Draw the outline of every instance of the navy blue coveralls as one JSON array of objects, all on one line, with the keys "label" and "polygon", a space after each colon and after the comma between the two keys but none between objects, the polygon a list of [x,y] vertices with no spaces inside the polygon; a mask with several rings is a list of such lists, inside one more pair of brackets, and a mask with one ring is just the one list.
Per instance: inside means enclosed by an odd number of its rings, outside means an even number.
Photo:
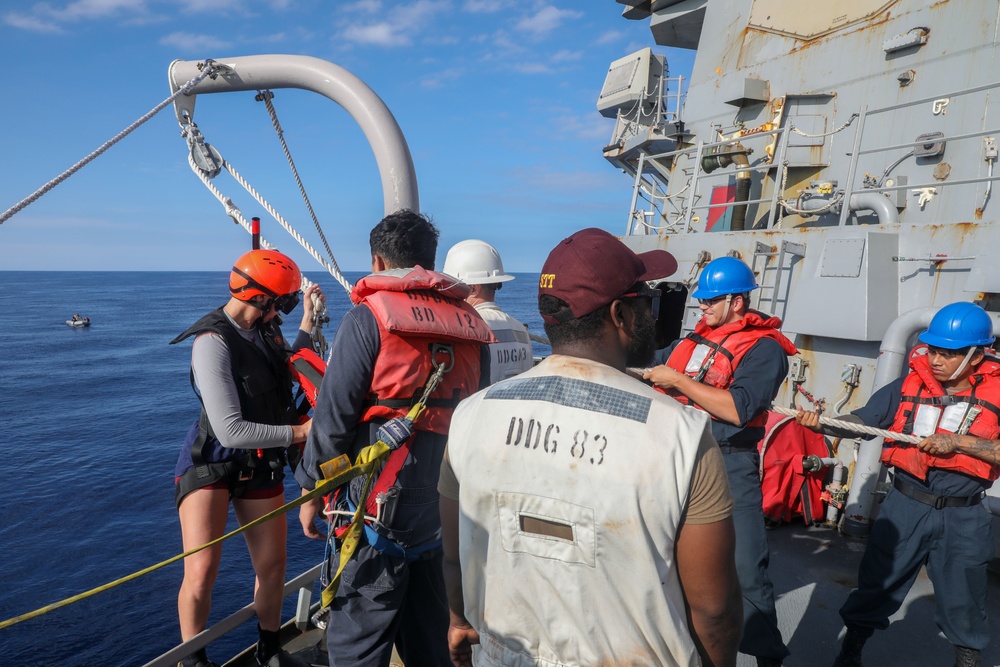
[{"label": "navy blue coveralls", "polygon": [[[394,545],[420,552],[416,561],[382,552],[362,541],[346,567],[328,619],[327,644],[331,667],[385,667],[389,664],[394,643],[407,667],[451,667],[447,641],[449,615],[442,571],[438,482],[446,435],[417,431],[409,454],[394,483],[400,490],[391,529],[384,532]],[[345,315],[336,333],[314,413],[312,430],[295,476],[301,487],[311,490],[322,477],[319,464],[346,453],[354,461],[361,450],[377,441],[376,430],[386,420],[378,419],[359,424],[380,349],[379,329],[374,315],[366,305],[358,305]],[[489,348],[482,346],[481,365],[483,383],[489,380]],[[364,479],[353,479],[348,496],[356,503]],[[330,555],[334,569],[340,560],[336,553]]]},{"label": "navy blue coveralls", "polygon": [[[757,445],[766,433],[764,427],[745,427],[747,423],[768,408],[788,373],[787,355],[778,342],[763,337],[749,349],[734,370],[732,382],[726,390],[731,394],[740,420],[738,425],[711,419],[712,432],[723,453],[734,504],[733,516],[736,540],[736,566],[742,592],[744,612],[744,629],[739,651],[745,654],[781,660],[790,655],[778,628],[772,583],[768,575],[769,551],[762,505],[762,495]],[[664,364],[679,341],[657,352],[656,363]]]},{"label": "navy blue coveralls", "polygon": [[[936,624],[952,644],[979,650],[987,648],[989,641],[989,625],[986,610],[987,566],[994,552],[990,515],[981,504],[936,509],[893,488],[885,498],[875,521],[859,568],[858,587],[852,591],[840,612],[846,626],[869,638],[874,630],[889,627],[889,617],[900,608],[921,567],[925,564],[934,587]],[[895,481],[927,494],[944,497],[975,498],[991,486],[991,482],[961,473],[931,468],[925,482],[897,468]],[[853,412],[865,425],[889,429],[899,406],[903,382],[902,377],[874,393],[865,406]]]}]

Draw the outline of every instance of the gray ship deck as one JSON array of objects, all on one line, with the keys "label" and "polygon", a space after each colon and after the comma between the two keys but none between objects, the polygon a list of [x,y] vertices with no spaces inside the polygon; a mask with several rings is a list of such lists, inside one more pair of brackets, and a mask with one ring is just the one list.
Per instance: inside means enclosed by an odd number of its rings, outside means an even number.
[{"label": "gray ship deck", "polygon": [[[865,541],[840,536],[835,530],[823,527],[806,528],[798,522],[774,527],[768,532],[771,555],[770,571],[775,588],[779,620],[783,635],[792,653],[785,663],[785,667],[830,667],[838,650],[843,626],[838,610],[856,583],[858,565],[865,547]],[[865,645],[864,665],[882,667],[951,667],[954,663],[953,649],[934,624],[934,592],[926,573],[921,572],[904,605],[894,617],[888,630],[878,633]],[[988,605],[993,643],[983,654],[983,667],[1000,667],[1000,573],[991,572]],[[327,666],[326,655],[316,646],[323,634],[315,629],[303,634],[294,631],[286,648],[315,666]],[[737,667],[756,667],[756,661],[740,654]],[[228,663],[227,667],[249,664],[245,656]]]},{"label": "gray ship deck", "polygon": [[[838,652],[843,623],[838,611],[851,589],[856,585],[858,565],[865,547],[863,540],[842,537],[830,528],[806,528],[800,524],[788,524],[771,529],[768,534],[771,553],[770,571],[775,588],[779,621],[783,635],[792,654],[784,664],[788,667],[829,667]],[[934,624],[934,592],[926,573],[922,571],[901,609],[893,616],[889,629],[877,633],[867,642],[863,654],[864,664],[883,667],[904,666],[951,667],[954,663],[953,649]],[[992,644],[983,654],[983,666],[1000,666],[1000,575],[991,571],[988,604]],[[755,667],[755,661],[741,654],[737,667]]]}]

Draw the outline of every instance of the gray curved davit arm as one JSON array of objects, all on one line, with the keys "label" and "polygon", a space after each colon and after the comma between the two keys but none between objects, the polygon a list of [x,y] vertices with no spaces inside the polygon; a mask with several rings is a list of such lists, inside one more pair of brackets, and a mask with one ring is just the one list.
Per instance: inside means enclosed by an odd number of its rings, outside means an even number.
[{"label": "gray curved davit arm", "polygon": [[[341,67],[315,57],[290,55],[258,55],[215,59],[225,69],[214,78],[206,78],[195,86],[192,93],[179,97],[175,105],[179,115],[183,108],[192,114],[195,96],[202,94],[270,89],[293,88],[307,90],[323,95],[343,107],[359,125],[373,150],[382,182],[385,215],[404,208],[420,211],[415,172],[410,152],[396,120],[383,101],[360,79]],[[199,74],[198,61],[175,60],[169,67],[168,76],[172,91],[176,91]]]}]

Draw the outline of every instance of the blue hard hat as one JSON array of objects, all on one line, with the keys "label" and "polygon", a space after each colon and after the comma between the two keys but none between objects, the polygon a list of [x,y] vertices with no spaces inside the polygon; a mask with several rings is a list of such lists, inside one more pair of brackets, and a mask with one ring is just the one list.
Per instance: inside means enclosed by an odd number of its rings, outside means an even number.
[{"label": "blue hard hat", "polygon": [[992,318],[980,307],[970,302],[958,302],[944,306],[934,315],[928,328],[918,336],[919,340],[929,345],[946,349],[962,349],[967,347],[988,345],[994,341]]},{"label": "blue hard hat", "polygon": [[700,274],[698,285],[692,296],[697,299],[703,299],[732,294],[743,294],[758,288],[753,274],[750,268],[742,261],[733,257],[725,256],[713,260],[707,264]]}]

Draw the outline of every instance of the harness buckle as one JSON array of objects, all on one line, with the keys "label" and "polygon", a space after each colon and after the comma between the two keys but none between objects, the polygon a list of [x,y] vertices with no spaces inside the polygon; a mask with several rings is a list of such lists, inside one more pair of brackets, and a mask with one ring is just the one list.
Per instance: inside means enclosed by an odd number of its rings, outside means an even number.
[{"label": "harness buckle", "polygon": [[[435,370],[439,370],[443,373],[450,372],[454,365],[455,358],[453,345],[441,343],[432,343],[430,350],[430,360],[431,364]],[[447,355],[447,361],[438,362],[438,354],[443,354]]]}]

